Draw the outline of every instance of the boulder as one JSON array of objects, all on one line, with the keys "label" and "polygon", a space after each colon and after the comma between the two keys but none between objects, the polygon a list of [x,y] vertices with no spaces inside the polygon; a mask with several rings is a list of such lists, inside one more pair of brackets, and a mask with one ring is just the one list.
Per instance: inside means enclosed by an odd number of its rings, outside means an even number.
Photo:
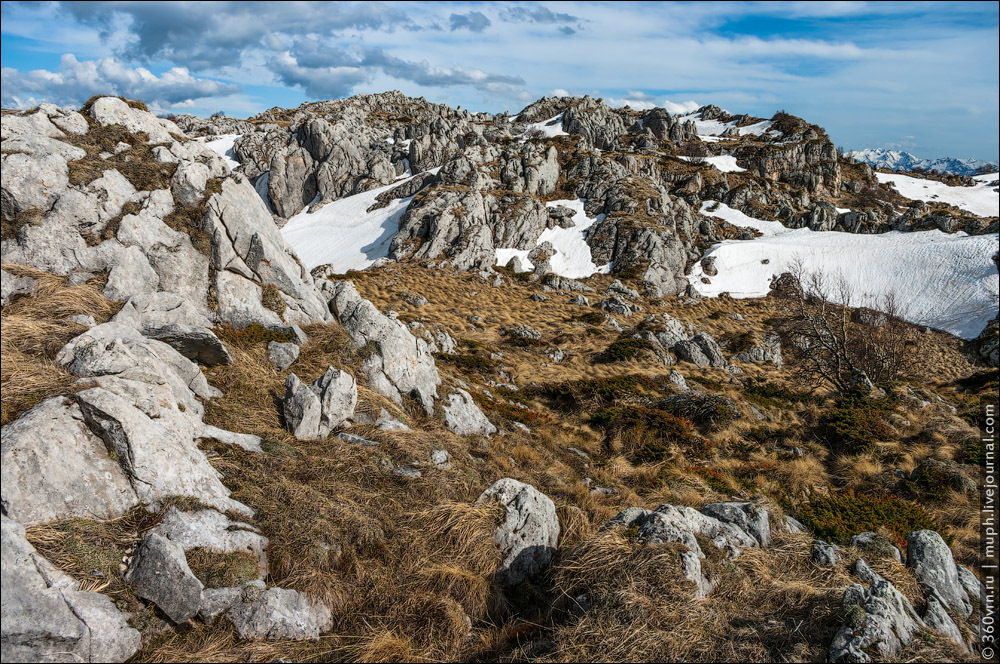
[{"label": "boulder", "polygon": [[233,624],[240,639],[291,640],[316,640],[322,632],[329,630],[333,624],[331,611],[327,606],[297,591],[272,587],[253,597],[257,593],[243,592],[241,601],[226,612],[226,618]]},{"label": "boulder", "polygon": [[471,435],[475,434],[489,436],[497,432],[497,428],[488,420],[475,403],[470,393],[462,389],[454,389],[442,405],[445,418],[445,425],[448,430],[458,435]]},{"label": "boulder", "polygon": [[848,620],[838,631],[829,649],[829,661],[834,663],[847,662],[871,662],[873,653],[882,660],[889,660],[899,654],[903,647],[912,641],[914,634],[926,627],[907,598],[888,581],[869,568],[862,558],[855,563],[855,573],[870,587],[854,584],[846,589],[842,602]]},{"label": "boulder", "polygon": [[0,436],[2,443],[2,503],[4,512],[26,526],[69,518],[108,519],[120,516],[139,503],[139,499],[119,464],[111,458],[103,441],[89,430],[79,407],[65,397],[54,397],[45,400],[2,429]]},{"label": "boulder", "polygon": [[94,101],[90,108],[90,115],[97,123],[103,126],[120,125],[134,133],[144,132],[148,135],[150,144],[171,143],[175,138],[183,138],[183,132],[173,123],[167,120],[157,118],[151,113],[138,108],[132,108],[124,101],[115,97],[103,97]]},{"label": "boulder", "polygon": [[834,567],[841,561],[840,548],[836,545],[821,540],[817,540],[812,544],[810,553],[812,561],[821,567]]},{"label": "boulder", "polygon": [[47,561],[27,542],[23,526],[2,514],[0,530],[2,541],[2,591],[0,595],[0,653],[4,662],[122,662],[131,657],[141,645],[140,633],[128,625],[126,618],[109,598],[98,593],[77,590],[78,584]]},{"label": "boulder", "polygon": [[938,533],[930,529],[912,532],[907,538],[907,566],[912,569],[916,578],[924,587],[932,590],[939,596],[945,607],[963,618],[968,618],[973,610],[968,594],[963,586],[951,550]]},{"label": "boulder", "polygon": [[125,577],[135,590],[137,595],[152,602],[175,623],[183,622],[195,616],[201,607],[203,585],[193,573],[187,563],[184,551],[181,546],[157,534],[150,533],[145,537],[136,549]]},{"label": "boulder", "polygon": [[298,358],[300,350],[298,345],[290,342],[282,342],[272,341],[268,343],[267,352],[268,359],[277,371],[281,372],[289,368]]},{"label": "boulder", "polygon": [[477,499],[477,504],[485,504],[495,501],[501,505],[505,512],[504,520],[495,531],[494,539],[504,557],[496,576],[497,583],[504,586],[511,586],[538,575],[547,568],[557,545],[560,529],[554,503],[546,496],[530,485],[506,477],[494,483]]},{"label": "boulder", "polygon": [[306,387],[295,374],[290,374],[286,380],[286,393],[283,403],[286,424],[298,439],[322,438],[328,436],[333,429],[353,416],[357,401],[357,386],[353,377],[348,373],[330,367],[323,375]]},{"label": "boulder", "polygon": [[11,274],[4,270],[0,271],[0,289],[2,289],[2,299],[0,299],[0,306],[6,307],[9,302],[18,296],[29,295],[33,293],[37,286],[37,280],[29,277],[18,277]]},{"label": "boulder", "polygon": [[401,322],[381,314],[371,302],[361,298],[352,282],[324,282],[331,297],[330,308],[358,348],[370,348],[374,351],[364,359],[363,366],[373,389],[401,404],[401,394],[409,394],[418,399],[426,412],[431,414],[440,381],[433,357],[426,341],[414,337]]},{"label": "boulder", "polygon": [[257,557],[259,570],[262,579],[267,573],[267,560],[266,551],[268,540],[249,524],[233,520],[216,510],[203,509],[192,512],[183,512],[172,506],[167,511],[160,523],[148,532],[164,538],[179,546],[185,552],[198,547],[221,553],[248,552]]}]

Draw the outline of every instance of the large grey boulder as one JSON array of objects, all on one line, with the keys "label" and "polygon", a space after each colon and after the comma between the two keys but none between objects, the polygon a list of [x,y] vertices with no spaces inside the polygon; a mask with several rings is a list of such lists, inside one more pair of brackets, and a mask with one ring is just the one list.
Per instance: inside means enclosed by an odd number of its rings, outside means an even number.
[{"label": "large grey boulder", "polygon": [[501,505],[505,512],[504,520],[495,531],[494,539],[504,557],[496,576],[497,583],[506,586],[515,585],[544,571],[549,564],[558,542],[560,529],[554,503],[546,496],[530,485],[508,478],[497,481],[482,493],[476,504],[484,504],[494,501]]},{"label": "large grey boulder", "polygon": [[128,625],[125,617],[106,596],[97,593],[77,590],[78,584],[47,561],[26,541],[24,527],[5,515],[0,517],[2,532],[2,567],[0,599],[0,653],[4,662],[30,661],[64,662],[121,662],[132,656],[139,649],[141,638],[139,632]]},{"label": "large grey boulder", "polygon": [[772,332],[767,335],[763,344],[738,353],[733,358],[735,361],[743,363],[770,363],[777,367],[782,367],[782,361],[780,338],[777,334]]},{"label": "large grey boulder", "polygon": [[231,363],[232,359],[225,346],[212,330],[213,325],[205,310],[177,293],[158,292],[153,294],[136,296],[130,299],[111,321],[118,323],[126,323],[137,329],[145,336],[168,344],[189,359],[210,366]]},{"label": "large grey boulder", "polygon": [[66,397],[53,397],[42,402],[2,429],[0,436],[2,451],[2,506],[5,513],[26,526],[68,518],[107,519],[120,516],[139,503],[139,499],[119,464],[110,457],[104,442],[87,428],[80,408]]},{"label": "large grey boulder", "polygon": [[717,519],[722,522],[734,525],[755,538],[760,547],[768,547],[771,543],[770,525],[768,512],[754,503],[748,502],[728,502],[705,505],[701,510],[703,514]]},{"label": "large grey boulder", "polygon": [[273,587],[264,591],[253,599],[253,594],[245,593],[244,598],[249,600],[237,604],[226,613],[226,617],[234,626],[238,635],[242,639],[293,640],[316,640],[322,632],[329,630],[333,624],[331,611],[325,604],[311,599],[305,594],[292,590]]},{"label": "large grey boulder", "polygon": [[211,387],[198,367],[167,344],[144,337],[136,329],[121,323],[108,323],[92,328],[71,341],[57,354],[56,362],[82,378],[90,378],[93,386],[78,393],[76,397],[87,426],[102,439],[126,474],[140,500],[155,507],[162,499],[173,496],[190,496],[222,511],[234,510],[248,515],[249,508],[230,498],[230,492],[221,482],[220,476],[197,447],[196,439],[202,435],[204,407],[197,397],[209,398],[220,394]]},{"label": "large grey boulder", "polygon": [[402,322],[381,314],[371,302],[361,298],[352,282],[325,282],[324,286],[331,298],[330,307],[357,347],[373,351],[361,362],[373,389],[401,404],[401,394],[409,394],[418,399],[426,412],[431,414],[440,381],[433,357],[426,341],[414,337]]},{"label": "large grey boulder", "polygon": [[352,417],[357,403],[357,387],[355,379],[346,372],[330,367],[322,376],[306,387],[295,374],[290,374],[286,379],[286,392],[283,402],[283,407],[286,424],[296,438],[303,439],[325,438],[333,429]]},{"label": "large grey boulder", "polygon": [[973,608],[959,575],[951,550],[938,533],[930,529],[912,532],[907,538],[907,566],[912,568],[915,576],[922,586],[932,590],[939,596],[945,607],[963,618],[967,618],[972,614]]},{"label": "large grey boulder", "polygon": [[903,647],[909,644],[917,632],[927,627],[917,614],[909,600],[888,581],[869,568],[862,558],[855,563],[855,572],[868,587],[857,584],[848,587],[843,596],[843,606],[847,615],[847,621],[836,634],[829,650],[829,661],[834,663],[847,662],[871,662],[873,653],[881,660],[889,660],[899,654]]},{"label": "large grey boulder", "polygon": [[475,434],[489,436],[497,432],[497,428],[488,420],[475,403],[470,393],[462,389],[455,389],[449,394],[447,399],[443,402],[442,407],[445,417],[445,425],[448,430],[458,435],[470,435]]},{"label": "large grey boulder", "polygon": [[201,606],[203,585],[193,573],[187,563],[184,551],[179,545],[157,534],[150,533],[145,537],[135,550],[132,561],[124,578],[131,584],[137,595],[152,602],[176,624],[196,616]]},{"label": "large grey boulder", "polygon": [[[212,240],[212,262],[217,272],[216,292],[219,318],[234,325],[245,325],[255,322],[268,326],[274,326],[276,314],[269,316],[262,313],[260,284],[267,284],[276,288],[285,308],[282,318],[286,323],[329,322],[330,314],[310,275],[294,256],[254,188],[245,177],[238,173],[222,182],[221,192],[212,195],[208,202],[208,210],[202,221],[202,227]],[[230,273],[259,286],[255,294],[257,306],[248,306],[246,288],[227,288],[228,283],[218,277]]]}]

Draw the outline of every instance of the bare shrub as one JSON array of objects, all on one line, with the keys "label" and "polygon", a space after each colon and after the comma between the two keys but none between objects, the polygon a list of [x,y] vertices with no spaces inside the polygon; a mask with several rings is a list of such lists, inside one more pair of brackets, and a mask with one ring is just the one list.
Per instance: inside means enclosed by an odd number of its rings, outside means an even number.
[{"label": "bare shrub", "polygon": [[[891,288],[878,298],[862,298],[843,276],[833,276],[822,271],[807,272],[801,259],[792,264],[789,278],[792,287],[783,290],[793,303],[791,316],[784,322],[783,331],[788,340],[795,367],[803,377],[816,385],[827,384],[843,394],[865,377],[873,383],[901,379],[910,373],[916,361],[915,347],[917,343],[910,326],[902,319],[903,308],[897,294]],[[858,315],[854,309],[862,304],[869,305]]]}]

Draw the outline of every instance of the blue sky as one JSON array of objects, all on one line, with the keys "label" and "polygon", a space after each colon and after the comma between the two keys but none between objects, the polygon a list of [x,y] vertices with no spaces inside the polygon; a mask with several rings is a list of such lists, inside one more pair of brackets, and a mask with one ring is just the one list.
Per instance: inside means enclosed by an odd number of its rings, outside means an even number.
[{"label": "blue sky", "polygon": [[600,96],[613,105],[687,107],[711,103],[735,112],[769,117],[780,108],[826,127],[838,146],[903,148],[921,157],[950,156],[997,160],[1000,39],[997,2],[948,3],[868,2],[559,3],[59,2],[2,2],[2,104],[23,107],[43,101],[76,105],[94,93],[109,92],[142,99],[158,112],[224,113],[241,118],[271,107],[392,89],[473,110],[516,111],[540,96],[564,94]]}]

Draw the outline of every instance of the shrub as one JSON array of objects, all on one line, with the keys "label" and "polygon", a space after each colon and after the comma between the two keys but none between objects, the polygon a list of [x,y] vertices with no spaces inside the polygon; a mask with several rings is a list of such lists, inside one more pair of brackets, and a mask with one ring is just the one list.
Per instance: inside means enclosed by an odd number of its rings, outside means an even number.
[{"label": "shrub", "polygon": [[610,363],[628,360],[636,357],[642,350],[653,350],[653,344],[649,341],[645,339],[626,338],[615,341],[599,354],[595,358],[598,363]]},{"label": "shrub", "polygon": [[549,422],[553,419],[548,414],[533,410],[521,405],[512,404],[504,401],[490,399],[478,393],[473,393],[472,396],[474,401],[484,413],[491,417],[497,417],[527,425],[536,425],[541,422]]},{"label": "shrub", "polygon": [[221,340],[244,346],[264,344],[272,341],[281,342],[289,342],[295,340],[295,335],[290,331],[269,329],[256,322],[244,327],[238,327],[225,323],[212,329]]},{"label": "shrub", "polygon": [[894,432],[882,418],[892,410],[892,403],[887,399],[874,399],[866,388],[857,386],[837,400],[835,407],[823,414],[817,428],[817,433],[832,451],[839,454],[859,454],[873,451],[879,442],[890,440],[894,436]]},{"label": "shrub", "polygon": [[739,418],[742,414],[739,404],[732,399],[722,395],[701,394],[692,392],[686,392],[669,397],[656,404],[659,408],[679,417],[683,417],[699,425],[717,427]]},{"label": "shrub", "polygon": [[264,307],[274,312],[280,316],[284,315],[286,308],[286,304],[284,300],[281,296],[280,290],[274,284],[264,284],[262,288],[261,302]]},{"label": "shrub", "polygon": [[766,381],[756,380],[747,381],[744,391],[744,395],[747,400],[760,406],[772,408],[782,408],[794,403],[817,403],[820,399],[811,393],[791,390],[787,387]]},{"label": "shrub", "polygon": [[698,434],[690,421],[662,410],[640,406],[619,406],[605,409],[594,413],[590,418],[591,424],[604,428],[609,435],[617,436],[623,446],[623,452],[638,462],[651,463],[664,460],[669,457],[670,447],[675,445],[698,455],[704,455],[712,444]]},{"label": "shrub", "polygon": [[568,318],[568,322],[581,322],[587,324],[587,325],[598,326],[604,323],[606,315],[598,311],[588,311],[582,314],[574,315]]},{"label": "shrub", "polygon": [[[940,530],[940,526],[930,514],[917,504],[894,496],[880,496],[858,495],[852,490],[813,498],[799,509],[799,518],[819,538],[834,542],[847,543],[852,536],[862,532],[889,531],[900,549],[905,549],[907,536],[915,530]],[[951,537],[945,536],[947,542]]]},{"label": "shrub", "polygon": [[628,374],[604,378],[588,379],[543,385],[533,389],[536,393],[553,401],[556,407],[565,411],[578,411],[586,408],[607,406],[622,398],[660,391],[661,387],[657,379],[643,374]]},{"label": "shrub", "polygon": [[451,354],[439,353],[434,356],[439,360],[452,364],[461,370],[487,372],[492,371],[495,367],[495,362],[488,358],[473,354]]}]

